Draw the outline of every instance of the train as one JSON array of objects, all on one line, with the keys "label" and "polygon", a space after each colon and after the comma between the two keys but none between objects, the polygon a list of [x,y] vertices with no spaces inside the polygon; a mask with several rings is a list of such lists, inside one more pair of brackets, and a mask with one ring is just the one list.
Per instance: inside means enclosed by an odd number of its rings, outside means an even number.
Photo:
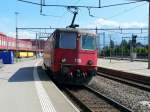
[{"label": "train", "polygon": [[34,52],[28,52],[22,51],[24,52],[21,51],[19,52],[17,52],[16,55],[17,58],[27,58],[34,57],[35,56]]},{"label": "train", "polygon": [[45,44],[44,53],[44,59],[43,63],[46,69],[46,70],[50,71],[49,73],[52,78],[56,83],[61,84],[79,85],[88,84],[92,78],[96,75],[97,67],[97,60],[98,52],[96,44],[96,34],[92,32],[85,31],[80,29],[72,28],[59,28],[55,30],[47,40]]},{"label": "train", "polygon": [[[13,51],[15,55],[15,57],[20,58],[25,58],[34,57],[36,53],[42,53],[43,51],[43,47],[45,43],[45,40],[28,39],[18,39],[17,42],[18,45],[16,46],[16,38],[15,38],[8,36],[5,34],[1,32],[0,33],[0,52],[3,51]],[[17,47],[17,49],[15,48]]]},{"label": "train", "polygon": [[[0,50],[16,50],[16,39],[12,37],[10,37],[4,34],[5,33],[0,33]],[[19,50],[26,51],[32,51],[32,45],[31,41],[26,41],[19,39],[18,38],[18,42],[17,40]]]}]

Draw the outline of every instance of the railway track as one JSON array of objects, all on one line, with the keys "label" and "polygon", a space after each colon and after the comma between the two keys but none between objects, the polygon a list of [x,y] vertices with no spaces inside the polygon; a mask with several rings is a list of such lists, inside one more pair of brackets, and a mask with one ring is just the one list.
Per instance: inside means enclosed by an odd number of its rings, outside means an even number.
[{"label": "railway track", "polygon": [[72,100],[76,102],[76,104],[80,107],[83,112],[129,112],[133,111],[128,108],[113,100],[108,97],[87,86],[82,86],[84,87],[79,87],[71,89],[69,88],[63,88],[63,89],[67,94],[68,95],[69,95]]},{"label": "railway track", "polygon": [[150,91],[150,86],[149,79],[145,79],[147,78],[143,76],[134,75],[136,74],[132,74],[128,73],[130,74],[123,72],[121,74],[121,71],[116,71],[114,70],[106,72],[105,71],[101,71],[99,67],[97,74],[99,76],[101,76],[112,80],[127,84],[135,87],[138,88],[148,91]]}]

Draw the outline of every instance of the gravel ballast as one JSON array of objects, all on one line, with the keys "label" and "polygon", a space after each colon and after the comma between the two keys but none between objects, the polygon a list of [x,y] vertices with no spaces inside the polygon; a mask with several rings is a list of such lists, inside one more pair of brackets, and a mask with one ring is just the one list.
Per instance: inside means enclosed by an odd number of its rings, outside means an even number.
[{"label": "gravel ballast", "polygon": [[137,89],[139,88],[134,87],[118,82],[117,82],[113,80],[108,79],[100,76],[97,76],[92,79],[92,80],[89,84],[89,86],[95,89],[99,92],[102,93],[111,98],[131,109],[135,112],[150,112],[150,92],[148,92],[143,90]]}]

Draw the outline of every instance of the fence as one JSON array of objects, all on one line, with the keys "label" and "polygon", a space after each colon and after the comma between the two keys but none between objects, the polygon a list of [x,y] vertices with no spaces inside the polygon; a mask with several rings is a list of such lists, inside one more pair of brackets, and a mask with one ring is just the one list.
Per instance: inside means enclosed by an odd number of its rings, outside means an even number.
[{"label": "fence", "polygon": [[136,58],[143,59],[147,59],[148,57],[148,33],[147,29],[137,28],[135,29],[112,29],[108,30],[108,29],[99,30],[97,31],[99,35],[100,41],[98,48],[99,48],[99,55],[103,57],[112,57],[125,58],[129,58],[131,55],[135,57]]}]

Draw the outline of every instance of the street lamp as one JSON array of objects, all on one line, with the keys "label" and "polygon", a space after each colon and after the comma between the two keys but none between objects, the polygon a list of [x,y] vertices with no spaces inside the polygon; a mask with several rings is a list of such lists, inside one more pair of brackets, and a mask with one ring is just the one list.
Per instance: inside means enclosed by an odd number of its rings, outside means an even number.
[{"label": "street lamp", "polygon": [[[15,15],[16,27],[16,55],[18,52],[18,14],[20,13],[16,12],[15,11]],[[15,58],[17,59],[17,57]],[[15,60],[17,61],[19,60]]]}]

